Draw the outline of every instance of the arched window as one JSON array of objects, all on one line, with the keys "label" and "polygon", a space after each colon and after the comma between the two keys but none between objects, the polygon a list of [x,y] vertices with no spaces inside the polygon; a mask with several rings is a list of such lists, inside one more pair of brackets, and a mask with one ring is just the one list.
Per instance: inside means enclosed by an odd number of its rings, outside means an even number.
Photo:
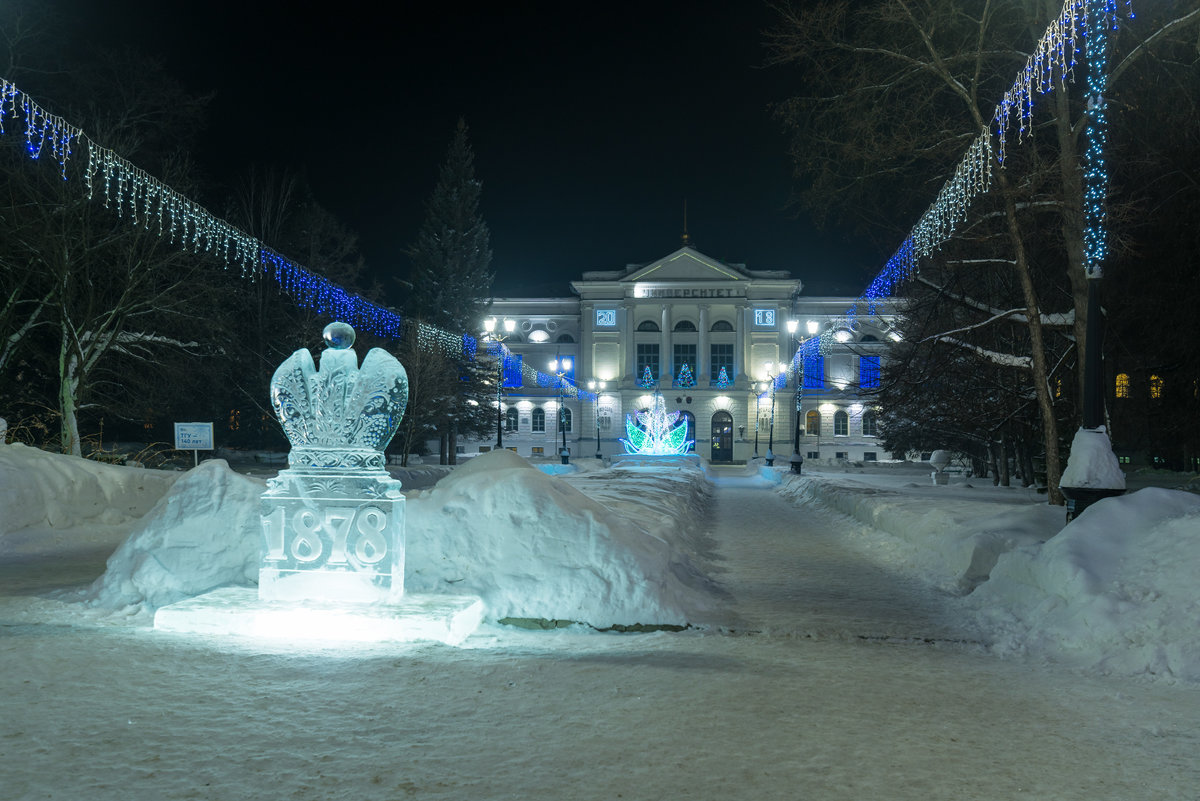
[{"label": "arched window", "polygon": [[848,435],[848,424],[849,416],[847,412],[840,410],[834,413],[834,436],[844,436]]},{"label": "arched window", "polygon": [[559,336],[556,340],[557,343],[574,343],[575,341],[574,337],[570,334],[564,333]]},{"label": "arched window", "polygon": [[533,409],[531,419],[531,430],[536,433],[545,433],[546,416],[544,409],[538,407]]},{"label": "arched window", "polygon": [[560,410],[560,417],[562,429],[561,430],[568,432],[572,431],[572,417],[571,410],[564,405]]},{"label": "arched window", "polygon": [[876,411],[871,410],[865,410],[862,416],[862,424],[863,436],[878,436],[878,424]]},{"label": "arched window", "polygon": [[1130,397],[1130,381],[1128,373],[1120,373],[1116,375],[1115,384],[1115,398],[1126,399]]},{"label": "arched window", "polygon": [[659,325],[655,322],[651,320],[646,320],[638,324],[637,331],[642,332],[656,332],[660,331]]},{"label": "arched window", "polygon": [[821,432],[821,416],[818,410],[812,410],[807,413],[805,418],[806,426],[806,431],[808,435],[819,435]]},{"label": "arched window", "polygon": [[505,413],[505,430],[510,433],[518,431],[519,421],[518,410],[514,407],[509,407]]},{"label": "arched window", "polygon": [[710,332],[733,332],[734,330],[733,326],[729,321],[723,320],[718,320],[713,323],[710,328]]},{"label": "arched window", "polygon": [[676,323],[673,329],[676,332],[696,332],[697,328],[693,322],[686,320],[681,320]]},{"label": "arched window", "polygon": [[1150,393],[1150,398],[1155,399],[1161,399],[1163,388],[1163,380],[1160,376],[1151,374],[1149,385]]},{"label": "arched window", "polygon": [[609,432],[612,427],[612,416],[609,409],[600,409],[597,422],[600,431],[605,432]]}]

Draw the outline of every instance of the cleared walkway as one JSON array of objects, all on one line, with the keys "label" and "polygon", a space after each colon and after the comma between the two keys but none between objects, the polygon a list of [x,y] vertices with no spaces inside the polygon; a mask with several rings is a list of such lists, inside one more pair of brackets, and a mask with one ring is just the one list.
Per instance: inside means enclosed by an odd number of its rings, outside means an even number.
[{"label": "cleared walkway", "polygon": [[956,621],[947,598],[906,577],[883,570],[863,554],[846,545],[845,528],[859,523],[815,507],[797,507],[777,493],[769,482],[746,474],[744,468],[713,468],[712,475],[716,489],[711,517],[712,531],[729,572],[721,577],[735,599],[735,610],[745,626],[765,633],[839,638],[917,640],[961,640],[969,638]]}]

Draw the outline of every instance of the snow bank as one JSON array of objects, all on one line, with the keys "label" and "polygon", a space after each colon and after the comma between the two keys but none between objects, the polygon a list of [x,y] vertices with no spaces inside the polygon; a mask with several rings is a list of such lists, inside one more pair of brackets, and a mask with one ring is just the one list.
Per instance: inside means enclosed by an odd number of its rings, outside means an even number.
[{"label": "snow bank", "polygon": [[266,483],[231,471],[224,460],[209,460],[183,475],[137,525],[132,533],[108,560],[106,573],[90,587],[85,597],[91,605],[111,609],[139,608],[151,612],[156,608],[230,584],[248,585],[257,582],[260,543],[259,498]]},{"label": "snow bank", "polygon": [[56,529],[69,529],[92,523],[107,525],[122,524],[145,515],[182,473],[115,466],[71,456],[53,454],[17,443],[0,446],[0,536],[28,527],[45,526]]},{"label": "snow bank", "polygon": [[[550,476],[505,449],[480,456],[454,470],[430,490],[411,493],[407,505],[406,588],[411,592],[480,595],[488,606],[488,619],[523,618],[585,622],[602,628],[614,625],[681,625],[697,622],[716,591],[694,563],[686,536],[693,536],[706,483],[701,471],[693,467],[636,476],[637,491],[629,492],[629,476],[612,470],[581,473],[573,478],[613,498],[636,494],[637,501],[623,501],[626,515],[585,494],[562,478]],[[91,606],[142,613],[226,585],[252,585],[257,579],[260,546],[259,497],[266,484],[231,471],[223,460],[212,460],[183,475],[140,522],[109,560],[106,572],[85,594]],[[60,469],[65,475],[84,468],[71,462]],[[606,475],[624,488],[620,492],[607,488]]]},{"label": "snow bank", "polygon": [[[638,490],[637,518],[610,508],[566,481],[546,474],[509,450],[499,450],[473,458],[431,489],[408,500],[408,555],[410,567],[405,586],[415,592],[465,592],[483,597],[489,619],[524,618],[585,622],[597,626],[648,624],[683,625],[694,621],[710,603],[712,587],[681,549],[674,548],[666,535],[684,529],[667,500],[678,496],[679,468],[666,468],[663,476],[646,475]],[[686,483],[703,483],[703,473],[692,467]],[[585,474],[598,489],[606,470]],[[628,474],[616,471],[609,473],[628,489]],[[647,509],[646,500],[661,504],[656,510]]]},{"label": "snow bank", "polygon": [[942,488],[927,489],[913,485],[897,489],[872,486],[840,475],[785,475],[780,491],[786,496],[802,501],[817,501],[897,538],[888,558],[896,565],[949,593],[966,594],[987,580],[1000,555],[1022,546],[1040,543],[1053,536],[1062,526],[1065,510],[1042,503],[1013,503],[1009,497],[994,502],[978,492],[974,498]]},{"label": "snow bank", "polygon": [[1094,504],[1045,545],[1024,547],[1001,557],[988,581],[971,596],[969,606],[993,635],[997,651],[1026,653],[1101,672],[1200,682],[1200,594],[1196,577],[1200,574],[1200,497],[1184,492],[1149,487],[1126,496],[1107,499]]}]

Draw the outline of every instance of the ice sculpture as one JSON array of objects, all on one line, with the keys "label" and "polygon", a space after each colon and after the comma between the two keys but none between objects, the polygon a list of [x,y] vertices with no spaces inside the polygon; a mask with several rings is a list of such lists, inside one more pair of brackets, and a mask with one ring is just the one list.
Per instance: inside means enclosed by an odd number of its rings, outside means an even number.
[{"label": "ice sculpture", "polygon": [[369,351],[359,368],[353,327],[337,321],[324,328],[325,349],[318,370],[308,349],[297,350],[280,365],[271,381],[271,401],[290,443],[289,467],[270,480],[261,500],[263,547],[258,596],[263,601],[319,600],[370,603],[396,603],[403,595],[404,557],[404,503],[400,482],[386,473],[384,450],[396,431],[408,403],[408,383],[405,369],[393,356],[378,348]]},{"label": "ice sculpture", "polygon": [[688,425],[686,420],[679,420],[679,412],[667,412],[664,401],[660,393],[656,393],[653,407],[649,412],[637,412],[637,422],[627,415],[626,424],[628,439],[619,440],[624,444],[627,453],[643,455],[671,455],[686,454],[694,442],[686,438]]}]

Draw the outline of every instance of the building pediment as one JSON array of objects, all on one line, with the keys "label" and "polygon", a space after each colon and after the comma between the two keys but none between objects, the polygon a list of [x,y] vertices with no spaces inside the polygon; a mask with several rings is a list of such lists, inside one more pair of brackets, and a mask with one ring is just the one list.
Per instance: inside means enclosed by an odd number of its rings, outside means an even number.
[{"label": "building pediment", "polygon": [[673,253],[644,266],[634,268],[622,278],[624,282],[665,282],[748,281],[751,277],[742,267],[726,264],[703,254],[686,245]]}]

